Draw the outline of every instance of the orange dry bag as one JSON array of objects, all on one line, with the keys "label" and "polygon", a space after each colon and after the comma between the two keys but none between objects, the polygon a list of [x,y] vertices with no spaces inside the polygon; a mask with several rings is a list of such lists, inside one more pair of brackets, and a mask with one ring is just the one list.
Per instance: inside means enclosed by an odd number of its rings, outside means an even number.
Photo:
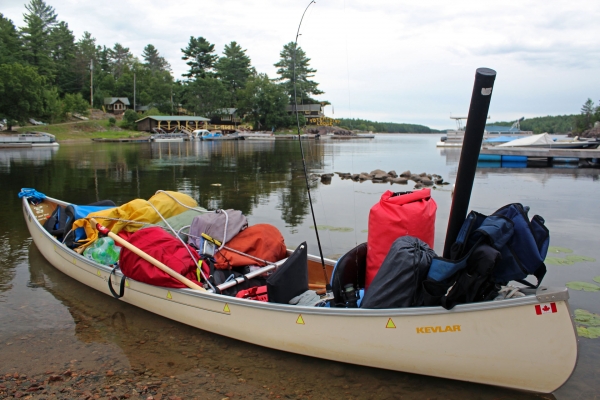
[{"label": "orange dry bag", "polygon": [[389,251],[393,242],[399,237],[409,235],[420,239],[432,248],[434,247],[435,221],[437,206],[431,195],[430,189],[423,189],[411,192],[401,192],[395,193],[388,190],[382,196],[379,202],[372,207],[370,211],[368,224],[367,257],[365,288],[368,288],[379,269],[381,264]]}]

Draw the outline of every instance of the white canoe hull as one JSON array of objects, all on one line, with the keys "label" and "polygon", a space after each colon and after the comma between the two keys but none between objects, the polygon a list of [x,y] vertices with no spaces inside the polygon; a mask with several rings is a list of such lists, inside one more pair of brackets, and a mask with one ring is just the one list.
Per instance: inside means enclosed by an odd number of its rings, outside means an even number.
[{"label": "white canoe hull", "polygon": [[[167,318],[211,332],[262,346],[305,355],[348,363],[546,393],[556,390],[569,378],[575,366],[577,357],[577,339],[568,304],[566,289],[549,289],[542,293],[515,299],[455,306],[450,312],[440,307],[430,307],[378,310],[303,307],[252,301],[188,289],[173,289],[153,286],[127,279],[127,287],[121,300]],[[110,295],[107,283],[111,268],[91,261],[62,245],[46,232],[35,216],[45,213],[41,206],[30,207],[24,198],[23,205],[25,219],[36,246],[52,265],[67,275],[92,288]],[[553,302],[557,312],[537,315],[535,305]],[[122,275],[118,272],[113,284],[116,291]]]}]

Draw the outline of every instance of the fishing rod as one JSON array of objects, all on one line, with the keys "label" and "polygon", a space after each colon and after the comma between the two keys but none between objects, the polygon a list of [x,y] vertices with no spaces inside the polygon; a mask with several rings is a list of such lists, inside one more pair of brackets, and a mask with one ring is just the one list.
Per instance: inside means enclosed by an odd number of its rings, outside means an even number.
[{"label": "fishing rod", "polygon": [[311,195],[305,158],[302,142],[299,117],[297,100],[296,77],[296,59],[298,38],[300,34],[299,33],[303,19],[309,7],[317,1],[312,0],[311,1],[303,12],[298,28],[294,44],[293,65],[293,76],[294,98],[295,111],[296,117],[298,137],[301,153],[304,174],[313,223],[315,228],[317,242],[324,276],[326,284],[326,290],[328,297],[332,296],[332,289],[328,278],[325,264],[320,240]]}]

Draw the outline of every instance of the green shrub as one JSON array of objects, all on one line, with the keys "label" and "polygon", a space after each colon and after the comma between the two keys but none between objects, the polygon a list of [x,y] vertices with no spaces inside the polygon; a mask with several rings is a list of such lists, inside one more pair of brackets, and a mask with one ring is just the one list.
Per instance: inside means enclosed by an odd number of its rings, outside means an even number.
[{"label": "green shrub", "polygon": [[153,107],[143,113],[143,116],[160,116],[165,114],[161,114],[159,110],[157,108]]},{"label": "green shrub", "polygon": [[63,102],[63,112],[78,113],[84,115],[88,115],[90,106],[87,100],[84,99],[80,93],[72,94],[67,93],[64,97]]},{"label": "green shrub", "polygon": [[111,127],[116,125],[116,119],[114,117],[110,117],[108,120],[109,124]]},{"label": "green shrub", "polygon": [[135,122],[135,121],[139,119],[139,117],[137,113],[133,110],[129,109],[130,110],[126,110],[123,116],[123,120],[120,126],[126,129],[136,130],[137,126]]}]

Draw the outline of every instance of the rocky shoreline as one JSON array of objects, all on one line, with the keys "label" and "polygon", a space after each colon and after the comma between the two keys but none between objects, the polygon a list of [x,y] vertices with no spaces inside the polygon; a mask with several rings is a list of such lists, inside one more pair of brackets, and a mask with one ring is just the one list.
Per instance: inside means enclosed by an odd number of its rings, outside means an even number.
[{"label": "rocky shoreline", "polygon": [[[365,172],[358,173],[338,172],[334,172],[343,180],[349,179],[358,182],[372,181],[374,183],[406,184],[410,181],[415,182],[414,189],[419,189],[423,187],[431,187],[448,185],[449,182],[444,181],[443,177],[437,174],[431,174],[424,172],[417,174],[413,173],[409,170],[403,172],[399,175],[393,170],[386,172],[380,169],[376,169],[369,173]],[[311,180],[315,180],[320,179],[322,184],[330,184],[334,174],[332,173],[325,173],[323,174],[311,174]]]}]

